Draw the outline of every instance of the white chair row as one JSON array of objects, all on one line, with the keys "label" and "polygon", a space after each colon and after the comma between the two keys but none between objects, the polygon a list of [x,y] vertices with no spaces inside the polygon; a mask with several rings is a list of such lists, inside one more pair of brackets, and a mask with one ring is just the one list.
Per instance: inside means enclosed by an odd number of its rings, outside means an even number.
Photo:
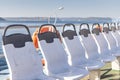
[{"label": "white chair row", "polygon": [[111,53],[108,46],[109,46],[107,42],[108,41],[106,37],[105,37],[103,32],[102,31],[101,33],[99,28],[95,28],[95,25],[99,25],[97,26],[100,27],[100,25],[96,23],[94,25],[93,23],[92,30],[93,36],[96,38],[94,38],[96,42],[97,45],[98,43],[98,46],[100,49],[99,53],[101,54],[101,58],[102,58],[104,62],[113,62],[111,61],[115,60],[115,58]]},{"label": "white chair row", "polygon": [[[39,39],[39,45],[40,49],[42,52],[44,58],[46,62],[46,71],[47,75],[54,76],[56,76],[56,72],[58,74],[60,74],[62,70],[63,74],[65,69],[64,68],[65,66],[78,67],[82,69],[86,69],[86,68],[90,71],[97,71],[95,72],[99,75],[93,75],[100,79],[99,73],[100,69],[100,68],[104,66],[106,62],[111,62],[115,60],[116,58],[117,57],[113,56],[111,52],[113,52],[116,47],[114,43],[113,43],[109,41],[113,41],[115,39],[110,35],[112,34],[107,34],[111,36],[107,37],[106,38],[106,33],[100,32],[100,30],[94,27],[97,24],[93,24],[93,28],[92,33],[90,33],[89,25],[85,23],[84,23],[80,25],[80,30],[79,35],[77,35],[75,27],[73,24],[66,24],[63,26],[63,30],[62,35],[63,41],[66,51],[66,53],[62,45],[59,41],[59,39],[56,33],[50,32],[46,32],[38,35]],[[66,30],[65,32],[65,27],[67,26],[71,27],[72,26],[74,30]],[[52,26],[56,29],[54,25],[46,24],[48,25],[43,25],[40,27],[48,26]],[[58,75],[59,78],[64,79],[66,78],[66,75],[62,76]],[[89,28],[87,29],[82,29],[82,26],[85,25]],[[63,67],[63,69],[58,65],[58,61]],[[70,59],[65,59],[65,55],[68,58]],[[106,32],[106,28],[104,28],[104,32]],[[93,79],[95,80],[95,78],[90,78]],[[100,27],[98,23],[97,25]],[[110,46],[111,48],[111,49],[109,48]],[[69,60],[68,61],[68,62],[65,61]],[[68,69],[70,68],[68,67],[67,67]],[[68,79],[70,78],[68,77],[67,77]],[[69,66],[68,64],[69,61]],[[87,58],[86,56],[87,54]],[[64,66],[63,64],[64,62]]]},{"label": "white chair row", "polygon": [[116,43],[115,48],[116,46],[116,50],[114,52],[116,53],[113,55],[117,56],[120,56],[120,49],[119,51],[120,45],[120,36],[119,38],[120,34],[120,32],[117,28],[116,30],[115,23],[114,26],[111,26],[111,33],[115,40],[114,40]]},{"label": "white chair row", "polygon": [[[43,33],[39,33],[38,35],[39,41],[39,46],[43,56],[44,60],[45,58],[46,67],[45,65],[46,73],[47,75],[56,77],[60,79],[61,80],[78,80],[82,78],[87,75],[88,75],[88,71],[86,69],[78,67],[73,67],[68,64],[68,58],[66,53],[56,33],[54,32],[47,32]],[[45,24],[47,25],[43,25],[41,26],[39,31],[40,31],[42,27],[46,26],[50,26],[54,27],[54,28],[56,32],[56,28],[55,26],[50,24]]]},{"label": "white chair row", "polygon": [[[23,25],[11,25],[7,27],[4,32],[3,37],[3,46],[2,44],[3,48],[4,54],[7,62],[10,74],[10,80],[56,80],[56,78],[54,78],[47,76],[43,73],[43,71],[40,55],[39,56],[35,49],[33,45],[33,44],[29,30],[27,26]],[[12,28],[22,27],[26,29],[28,33],[27,34],[17,33],[17,32],[13,34],[6,35],[7,32],[9,28],[13,27]]]},{"label": "white chair row", "polygon": [[[89,77],[90,75],[90,80],[100,80],[100,68],[104,66],[105,65],[103,61],[102,63],[102,61],[99,54],[98,53],[97,45],[96,44],[91,34],[90,33],[89,29],[89,25],[84,23],[82,25],[81,23],[80,30],[79,34],[81,35],[77,35],[75,28],[76,27],[72,24],[65,24],[63,28],[63,32],[62,34],[63,38],[63,42],[65,45],[66,50],[67,48],[68,54],[69,54],[71,59],[71,64],[72,62],[71,66],[83,67],[84,68],[86,67],[90,72]],[[75,29],[73,30],[66,30],[65,32],[65,27],[72,27]],[[88,29],[82,29],[81,31],[81,29],[83,25],[87,25]],[[88,57],[86,57],[86,52],[87,54]],[[83,40],[78,39],[80,38]]]},{"label": "white chair row", "polygon": [[103,28],[104,26],[103,31],[105,38],[107,41],[109,45],[109,49],[112,54],[117,56],[115,53],[115,52],[117,48],[117,44],[114,37],[113,36],[111,32],[113,32],[109,30],[109,25],[108,23],[106,28],[105,24],[104,23],[104,25]]},{"label": "white chair row", "polygon": [[[87,70],[92,70],[99,69],[104,66],[104,63],[100,61],[100,58],[99,60],[97,59],[101,57],[98,56],[100,55],[96,53],[97,51],[97,47],[95,43],[94,45],[94,41],[90,34],[89,35],[89,30],[85,30],[84,28],[84,32],[82,32],[83,30],[80,31],[80,34],[82,38],[82,39],[81,43],[79,37],[78,38],[75,28],[76,27],[72,24],[65,24],[63,28],[63,34],[62,32],[63,39],[63,43],[64,43],[66,48],[69,52],[69,54],[71,57],[72,66],[81,66],[85,68],[86,67],[89,69]],[[68,30],[64,31],[64,28],[68,26],[71,26],[75,29],[73,30]],[[88,60],[85,55],[86,55],[85,53],[87,50]],[[86,37],[84,34],[84,33],[87,35]],[[91,45],[92,44],[91,48],[89,45]],[[87,31],[88,33],[86,33]],[[83,46],[82,44],[83,42]]]},{"label": "white chair row", "polygon": [[[115,60],[113,61],[112,62],[112,69],[116,70],[120,70],[120,55],[119,44],[120,42],[119,35],[120,37],[119,30],[116,30],[115,23],[114,26],[110,26],[108,23],[104,23],[103,26],[103,30],[102,35],[103,33],[104,38],[98,39],[96,38],[98,42],[99,43],[101,41],[102,42],[102,39],[106,39],[103,41],[107,40],[106,41],[102,47],[100,47],[106,50],[107,50],[107,54],[106,54],[105,58],[107,58],[107,55],[111,55],[109,56],[109,60],[111,56],[112,58],[111,59]],[[97,31],[96,29],[95,31],[92,32],[97,34],[95,35],[99,35],[98,31],[99,32],[99,30]],[[108,45],[108,48],[106,45],[106,49],[105,47],[105,44]],[[114,59],[113,56],[117,57]],[[99,23],[98,26],[100,27]],[[99,44],[100,46],[102,43]],[[107,41],[107,44],[106,43]],[[101,50],[102,52],[102,49]],[[109,53],[111,54],[108,54]]]},{"label": "white chair row", "polygon": [[[116,42],[117,43],[116,48],[113,52],[114,54],[112,55],[116,56],[116,61],[115,59],[112,63],[112,69],[115,70],[120,70],[120,49],[119,51],[120,45],[120,37],[119,39],[120,32],[119,31],[120,27],[118,22],[117,28],[115,24],[116,23],[112,23],[110,29],[111,27],[111,32]],[[113,25],[112,26],[112,24],[113,24]]]},{"label": "white chair row", "polygon": [[[65,24],[63,28],[62,39],[63,37],[63,44],[65,45],[65,49],[59,40],[58,35],[57,37],[57,32],[50,32],[40,33],[38,34],[39,42],[39,46],[44,59],[45,59],[45,75],[43,72],[40,55],[38,55],[33,45],[30,33],[28,27],[24,25],[11,25],[6,28],[3,35],[3,49],[10,73],[10,80],[57,80],[55,79],[62,80],[77,80],[81,79],[87,75],[89,74],[89,70],[92,74],[92,70],[93,71],[97,73],[97,75],[90,75],[90,79],[95,80],[100,80],[99,71],[100,73],[100,68],[104,66],[106,62],[110,62],[116,59],[115,58],[114,56],[119,56],[119,51],[120,44],[119,31],[114,31],[109,32],[108,28],[104,28],[104,32],[107,32],[105,33],[101,33],[99,29],[93,27],[97,24],[93,25],[92,33],[90,33],[89,25],[84,23],[80,25],[80,27],[79,34],[77,34],[75,27],[73,24]],[[6,35],[7,30],[12,27],[23,27],[27,30],[28,34],[15,33],[15,34]],[[39,32],[43,26],[51,26],[57,31],[55,26],[50,24],[46,24],[41,26]],[[66,26],[71,26],[75,29],[73,30],[66,30],[65,32],[65,27],[68,27]],[[89,29],[82,29],[82,28],[85,24],[88,28]],[[119,43],[118,44],[117,46],[115,42]],[[65,50],[66,48],[67,52]],[[97,78],[94,77],[98,76],[97,77]]]}]

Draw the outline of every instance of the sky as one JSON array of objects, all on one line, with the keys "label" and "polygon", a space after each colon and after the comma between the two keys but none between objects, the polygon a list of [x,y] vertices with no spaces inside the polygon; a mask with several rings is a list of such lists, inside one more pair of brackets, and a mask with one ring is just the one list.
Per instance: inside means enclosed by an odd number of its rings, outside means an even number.
[{"label": "sky", "polygon": [[[87,17],[109,17],[116,18],[120,17],[120,0],[0,0],[0,17],[47,17],[51,16],[55,17],[53,16],[62,17],[84,17],[82,18]],[[64,7],[64,9],[62,10],[57,9],[60,7]]]}]

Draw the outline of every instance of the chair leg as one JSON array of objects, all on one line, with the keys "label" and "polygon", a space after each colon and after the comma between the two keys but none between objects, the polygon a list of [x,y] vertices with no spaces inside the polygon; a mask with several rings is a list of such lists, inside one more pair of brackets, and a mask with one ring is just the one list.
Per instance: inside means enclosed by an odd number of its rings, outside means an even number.
[{"label": "chair leg", "polygon": [[100,80],[100,69],[96,70],[94,70],[90,71],[89,78],[91,80]]},{"label": "chair leg", "polygon": [[79,80],[89,80],[89,75],[88,75],[83,78]]},{"label": "chair leg", "polygon": [[117,57],[116,60],[115,59],[112,63],[112,70],[120,70],[120,57]]}]

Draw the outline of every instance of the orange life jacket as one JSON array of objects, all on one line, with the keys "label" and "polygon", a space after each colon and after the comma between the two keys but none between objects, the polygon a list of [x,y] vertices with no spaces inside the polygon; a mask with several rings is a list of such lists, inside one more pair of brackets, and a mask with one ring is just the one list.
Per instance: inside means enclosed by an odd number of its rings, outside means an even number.
[{"label": "orange life jacket", "polygon": [[[34,46],[36,47],[34,48],[39,48],[38,45],[38,37],[39,29],[35,29],[37,30],[34,32],[32,37]],[[41,28],[40,34],[41,33],[43,33],[49,31],[54,32],[54,28],[49,26],[48,26]],[[45,66],[45,61],[46,60],[42,59],[42,65]]]},{"label": "orange life jacket", "polygon": [[53,32],[54,32],[53,27],[49,26],[44,26],[46,27],[41,28],[40,33],[43,33],[48,31]]},{"label": "orange life jacket", "polygon": [[102,26],[98,27],[100,26],[96,26],[96,28],[100,29],[100,32],[102,32]]},{"label": "orange life jacket", "polygon": [[[33,42],[35,48],[38,48],[38,36],[39,30],[37,28],[36,30],[33,34],[32,38]],[[53,28],[49,26],[48,26],[41,28],[40,34],[41,33],[43,33],[49,31],[53,32]]]}]

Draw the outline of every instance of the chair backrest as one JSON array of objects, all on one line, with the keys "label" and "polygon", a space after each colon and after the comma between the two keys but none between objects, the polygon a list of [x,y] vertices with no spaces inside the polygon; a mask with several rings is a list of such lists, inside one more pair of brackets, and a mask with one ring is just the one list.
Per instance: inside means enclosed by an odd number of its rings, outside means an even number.
[{"label": "chair backrest", "polygon": [[117,23],[116,29],[116,33],[117,31],[119,35],[120,33],[120,23]]},{"label": "chair backrest", "polygon": [[116,24],[115,23],[111,23],[110,26],[110,30],[114,32],[116,31]]},{"label": "chair backrest", "polygon": [[117,23],[117,27],[116,25],[117,30],[120,30],[120,23]]},{"label": "chair backrest", "polygon": [[112,32],[111,30],[111,32],[113,36],[116,41],[117,47],[120,47],[120,35],[118,31],[117,29],[116,31],[116,27],[111,27]]},{"label": "chair backrest", "polygon": [[108,44],[110,45],[110,50],[112,50],[116,49],[117,45],[116,41],[113,36],[110,29],[109,30],[109,25],[108,23],[106,28],[104,25],[106,24],[104,22],[103,27],[103,32],[106,40],[108,40]]},{"label": "chair backrest", "polygon": [[[23,80],[27,79],[31,80],[29,79],[36,79],[34,78],[39,76],[37,75],[41,76],[39,75],[43,73],[42,66],[42,64],[40,62],[41,58],[40,57],[37,53],[33,45],[33,44],[29,30],[27,26],[23,25],[11,25],[7,27],[4,32],[3,37],[3,49],[7,63],[10,71],[10,76],[11,74],[12,79],[17,80],[22,79],[20,80],[24,79]],[[28,33],[28,34],[17,33],[17,32],[13,34],[7,35],[6,37],[6,32],[7,32],[9,28],[13,27],[11,28],[18,27],[22,27],[26,29]],[[37,71],[39,72],[36,72]]]},{"label": "chair backrest", "polygon": [[[88,55],[88,58],[92,58],[97,59],[99,55],[98,53],[98,49],[97,44],[96,44],[94,39],[92,35],[90,33],[89,25],[85,23],[84,23],[80,25],[80,28],[79,34],[82,39],[82,41],[84,45]],[[87,28],[89,29],[81,29],[83,26],[83,25],[87,25]]]},{"label": "chair backrest", "polygon": [[[63,27],[62,38],[63,36],[63,42],[65,46],[65,48],[69,51],[68,54],[68,55],[72,56],[70,57],[71,59],[70,58],[71,61],[71,65],[74,65],[72,66],[80,64],[82,61],[86,60],[85,55],[85,51],[82,44],[81,43],[78,36],[77,35],[76,31],[75,26],[74,24],[65,24]],[[65,27],[72,27],[75,29],[73,30],[68,30],[70,29],[66,30],[65,31]]]},{"label": "chair backrest", "polygon": [[[100,52],[102,53],[108,51],[108,46],[107,42],[104,37],[103,33],[98,29],[100,28],[95,28],[94,25],[95,27],[94,23],[92,27],[92,32],[94,36],[97,41],[98,45],[100,48]],[[100,27],[99,23],[98,26]]]},{"label": "chair backrest", "polygon": [[[59,39],[56,33],[54,32],[49,32],[49,31],[44,33],[40,33],[38,34],[39,42],[39,46],[41,51],[46,63],[45,70],[46,68],[46,72],[49,76],[52,72],[53,73],[55,74],[64,72],[68,71],[69,64],[68,63],[68,59],[65,51],[60,41],[59,40]],[[52,26],[56,31],[56,27],[54,25],[50,24],[44,24],[46,25],[41,25],[40,29],[45,26]]]}]

